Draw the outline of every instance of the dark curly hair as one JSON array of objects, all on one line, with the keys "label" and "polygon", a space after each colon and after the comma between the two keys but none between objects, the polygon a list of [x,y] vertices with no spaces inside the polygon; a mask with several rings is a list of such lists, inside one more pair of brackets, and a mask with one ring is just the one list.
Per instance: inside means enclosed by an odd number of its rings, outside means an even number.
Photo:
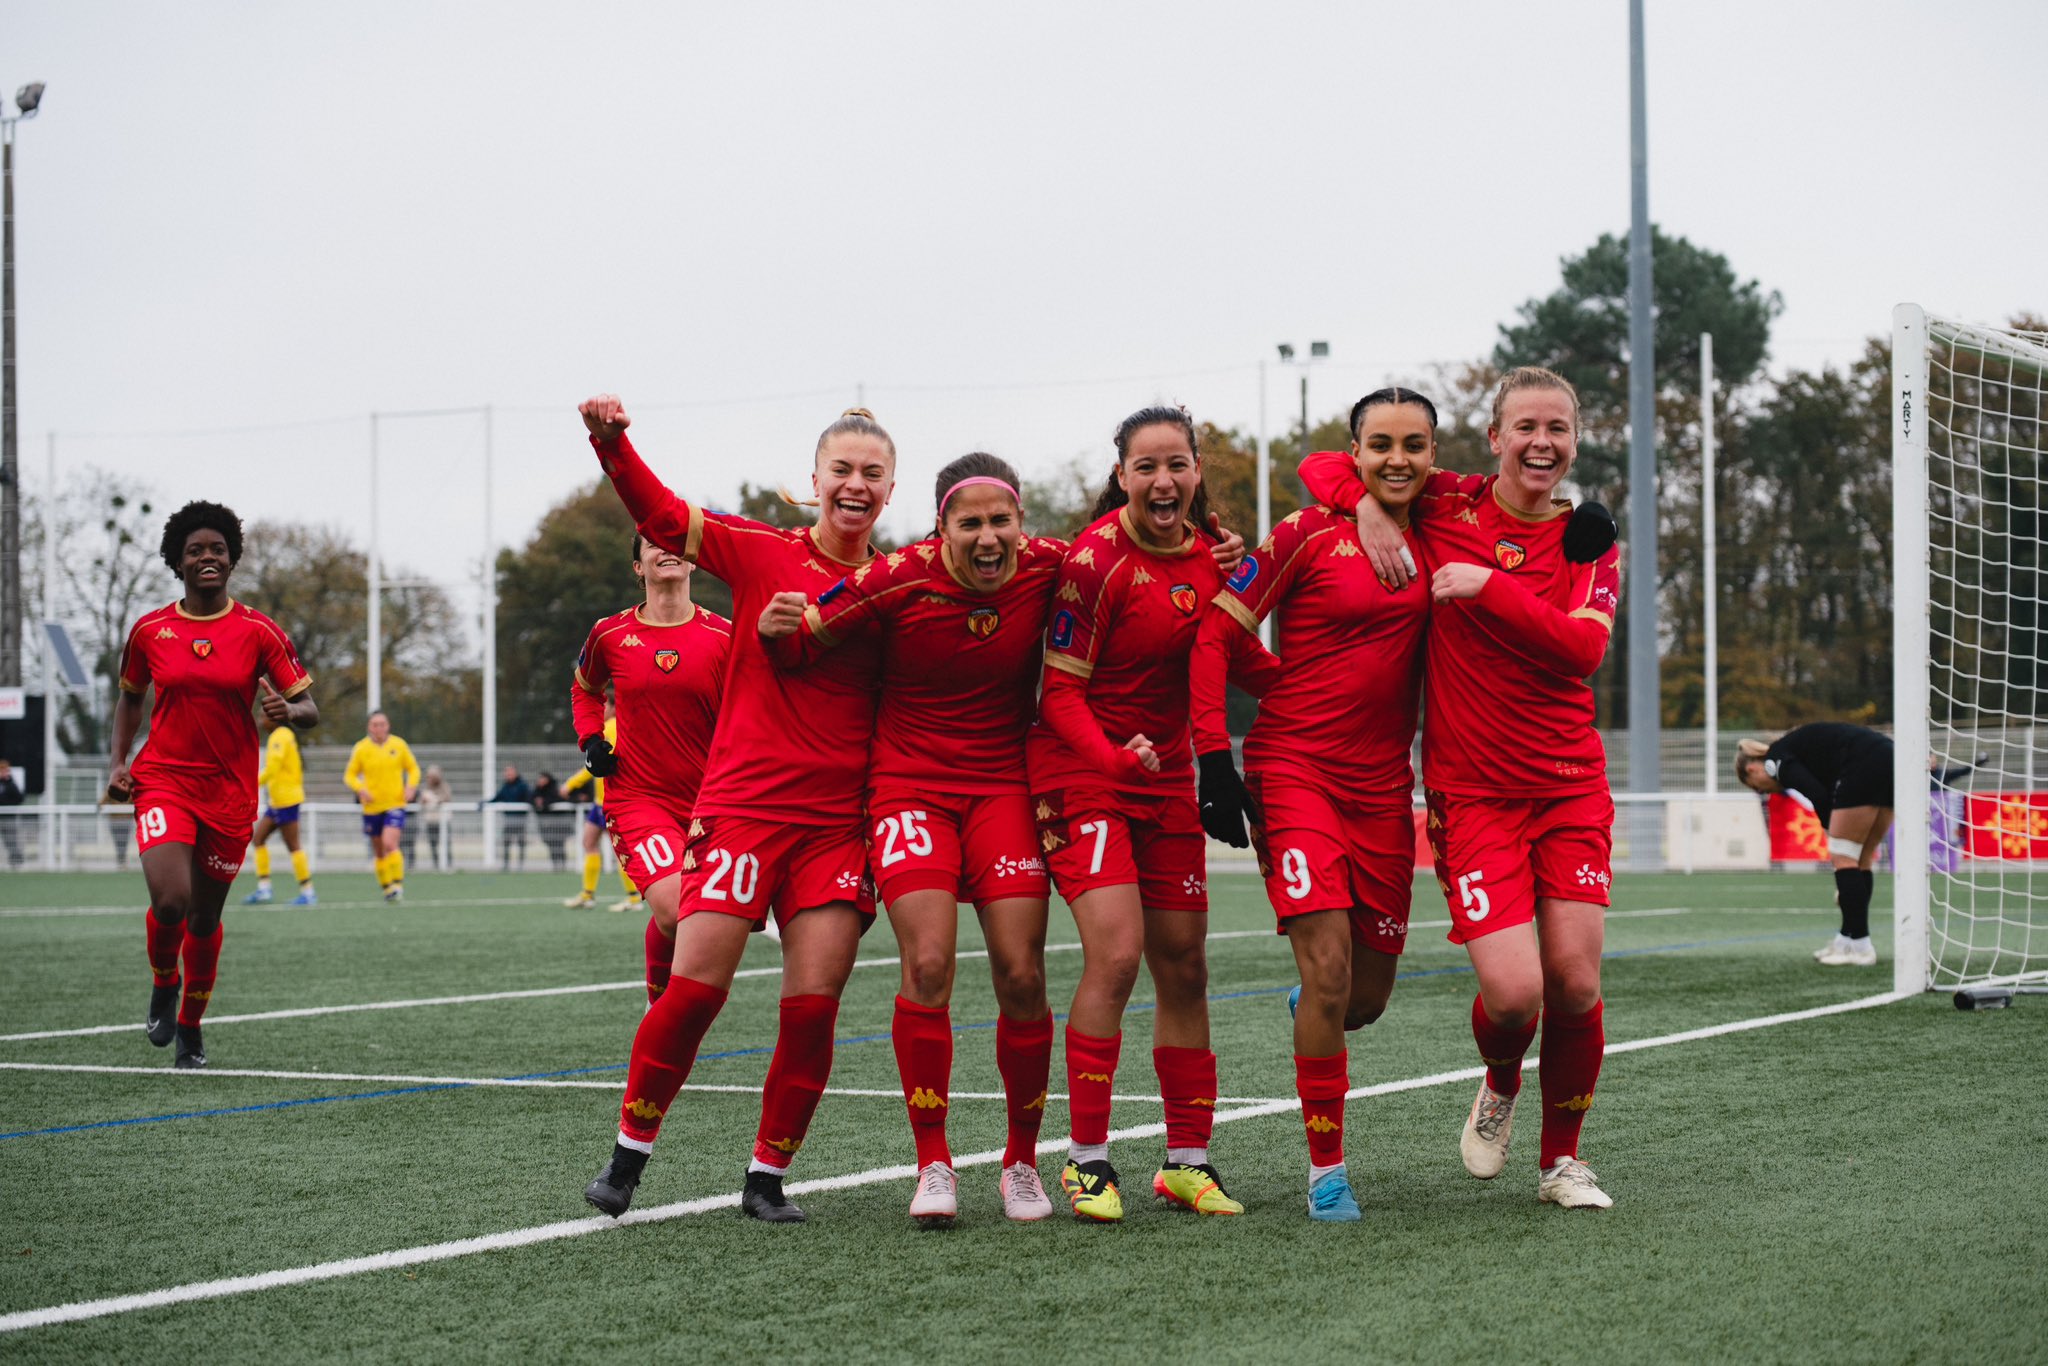
[{"label": "dark curly hair", "polygon": [[[1184,406],[1163,406],[1146,407],[1131,414],[1120,423],[1113,438],[1120,466],[1128,459],[1128,445],[1133,435],[1142,428],[1153,425],[1169,425],[1179,428],[1186,436],[1190,452],[1200,457],[1195,422]],[[1091,521],[1129,503],[1128,495],[1118,481],[1117,472],[1113,469],[1100,493],[1091,514]],[[1205,483],[1198,480],[1188,514],[1189,522],[1206,533],[1210,511]]]},{"label": "dark curly hair", "polygon": [[209,501],[193,501],[176,510],[166,522],[160,546],[161,557],[174,575],[181,575],[184,545],[193,532],[203,529],[218,531],[226,541],[231,567],[239,563],[243,550],[243,530],[241,521],[231,508]]}]

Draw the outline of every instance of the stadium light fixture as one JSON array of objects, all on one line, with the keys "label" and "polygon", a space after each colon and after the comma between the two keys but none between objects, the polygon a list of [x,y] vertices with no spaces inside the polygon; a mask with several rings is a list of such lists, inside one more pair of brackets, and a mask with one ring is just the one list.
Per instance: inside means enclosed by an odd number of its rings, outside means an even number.
[{"label": "stadium light fixture", "polygon": [[1294,349],[1292,345],[1287,343],[1280,343],[1277,348],[1280,360],[1284,363],[1294,361]]},{"label": "stadium light fixture", "polygon": [[46,86],[38,81],[19,86],[15,99],[20,112],[10,117],[0,105],[0,178],[4,187],[4,246],[0,246],[0,311],[4,311],[4,321],[0,321],[0,475],[0,686],[18,686],[22,681],[22,582],[20,556],[19,460],[17,446],[17,423],[12,156],[16,125],[21,119],[35,116]]}]

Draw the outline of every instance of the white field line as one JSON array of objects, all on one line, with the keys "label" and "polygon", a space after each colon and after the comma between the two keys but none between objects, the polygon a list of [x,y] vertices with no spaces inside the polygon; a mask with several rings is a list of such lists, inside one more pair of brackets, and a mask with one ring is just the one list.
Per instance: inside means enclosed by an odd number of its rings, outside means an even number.
[{"label": "white field line", "polygon": [[[286,897],[269,903],[247,904],[232,899],[225,908],[239,915],[254,912],[304,914],[335,910],[392,909],[402,911],[521,906],[560,906],[560,897],[513,897],[435,900],[419,899],[397,904],[386,903],[380,898],[359,901],[322,901],[310,907],[293,906]],[[131,915],[140,907],[132,904],[121,906],[39,906],[0,908],[0,918],[47,918]]]},{"label": "white field line", "polygon": [[[221,1024],[315,1017],[336,1014],[455,1005],[644,989],[644,981],[636,980],[571,986],[298,1008],[233,1015],[208,1015],[204,1023],[210,1028]],[[126,1032],[140,1028],[139,1020],[125,1023],[0,1035],[0,1043],[79,1037]],[[735,980],[779,976],[783,969],[778,965],[736,971]],[[900,964],[900,956],[861,958],[853,964],[856,969]],[[1209,935],[1213,941],[1265,935],[1265,931],[1235,931]],[[1080,943],[1047,944],[1046,953],[1080,950]],[[988,958],[988,950],[970,950],[956,954],[959,960]]]},{"label": "white field line", "polygon": [[[430,1263],[603,1232],[614,1227],[654,1223],[738,1206],[737,1192],[630,1211],[617,1221],[600,1215],[324,1263],[182,1285],[144,1293],[75,1302],[0,1315],[2,1333]],[[1607,1053],[1620,1053],[1685,1043],[1885,1005],[1908,998],[1895,992],[1812,1009],[1755,1018],[1608,1046]],[[915,1179],[917,1168],[908,1164],[786,1184],[786,1193],[798,1195]],[[1382,1095],[1476,1079],[1484,1070],[1478,1067],[1352,1089],[1350,1098]],[[1290,1098],[1224,1110],[1213,1117],[1220,1124],[1294,1112],[1299,1101]],[[1112,1141],[1163,1136],[1164,1123],[1149,1123],[1111,1131]],[[992,1165],[1001,1162],[1001,1149],[955,1157],[955,1168]],[[1069,1145],[1065,1139],[1040,1142],[1039,1153],[1062,1151]]]},{"label": "white field line", "polygon": [[[601,1090],[619,1092],[625,1079],[509,1078],[217,1068],[183,1070],[161,1067],[11,1062],[0,1062],[0,1071],[150,1076],[164,1078],[224,1077],[472,1088]],[[759,1096],[760,1085],[687,1083],[685,1091]],[[826,1088],[824,1095],[903,1100],[902,1089]],[[1008,1099],[1003,1092],[949,1091],[949,1100],[1000,1101]],[[1270,1099],[1257,1097],[1217,1097],[1217,1105],[1251,1105],[1273,1103]],[[1158,1095],[1118,1094],[1111,1096],[1117,1102],[1162,1104]],[[1048,1100],[1067,1100],[1068,1094],[1048,1092]]]}]

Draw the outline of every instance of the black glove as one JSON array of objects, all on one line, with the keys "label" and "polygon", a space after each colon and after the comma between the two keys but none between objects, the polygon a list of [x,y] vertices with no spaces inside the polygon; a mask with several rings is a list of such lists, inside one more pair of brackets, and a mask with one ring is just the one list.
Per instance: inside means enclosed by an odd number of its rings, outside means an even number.
[{"label": "black glove", "polygon": [[1198,755],[1199,773],[1198,797],[1203,828],[1211,836],[1234,848],[1246,848],[1250,842],[1244,819],[1247,801],[1246,791],[1229,750]]},{"label": "black glove", "polygon": [[583,746],[585,767],[596,778],[608,778],[614,775],[617,769],[617,760],[613,745],[600,733],[591,737]]},{"label": "black glove", "polygon": [[1602,504],[1595,502],[1582,502],[1570,514],[1563,538],[1563,551],[1567,560],[1576,564],[1588,564],[1598,561],[1617,542],[1618,530],[1613,516]]}]

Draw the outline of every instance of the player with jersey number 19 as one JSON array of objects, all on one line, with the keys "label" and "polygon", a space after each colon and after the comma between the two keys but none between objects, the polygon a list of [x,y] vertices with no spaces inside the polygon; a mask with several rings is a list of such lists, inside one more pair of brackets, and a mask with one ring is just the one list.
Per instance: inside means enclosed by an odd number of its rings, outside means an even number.
[{"label": "player with jersey number 19", "polygon": [[[213,993],[222,938],[221,915],[227,892],[239,870],[256,809],[256,733],[250,706],[259,695],[265,717],[301,729],[317,724],[318,710],[309,694],[311,683],[288,636],[265,615],[228,598],[228,581],[242,553],[242,525],[231,509],[209,502],[191,502],[167,521],[160,548],[163,561],[185,586],[182,599],[143,616],[130,631],[122,654],[106,790],[109,801],[134,803],[138,850],[151,901],[146,915],[148,954],[153,980],[144,1032],[159,1048],[177,1040],[176,1067],[206,1066],[200,1022]],[[131,767],[126,760],[144,716],[143,698],[155,687],[147,739]]]},{"label": "player with jersey number 19", "polygon": [[[1421,581],[1398,586],[1376,576],[1346,515],[1312,506],[1288,516],[1227,582],[1202,626],[1193,658],[1193,711],[1204,823],[1211,835],[1237,846],[1254,843],[1270,901],[1302,977],[1294,996],[1294,1064],[1309,1148],[1309,1216],[1327,1223],[1360,1218],[1345,1159],[1345,1102],[1350,1083],[1345,1035],[1378,1019],[1388,1003],[1407,933],[1414,864],[1410,751],[1417,721],[1422,645],[1430,599]],[[1372,496],[1402,526],[1434,463],[1436,414],[1432,403],[1412,390],[1389,387],[1364,396],[1352,409],[1353,457]],[[1257,720],[1244,742],[1246,779],[1238,781],[1225,721],[1226,678],[1261,698]],[[1279,659],[1264,651],[1256,634],[1260,621],[1277,611]],[[1410,555],[1422,553],[1410,531]]]},{"label": "player with jersey number 19", "polygon": [[[1425,651],[1423,757],[1428,832],[1440,884],[1452,914],[1451,939],[1466,946],[1479,981],[1471,1027],[1486,1070],[1460,1139],[1461,1156],[1472,1175],[1490,1179],[1504,1169],[1525,1054],[1542,1026],[1539,1080],[1542,1108],[1538,1199],[1568,1208],[1604,1208],[1613,1204],[1577,1151],[1605,1048],[1599,964],[1611,881],[1612,804],[1591,690],[1584,681],[1605,657],[1620,591],[1613,519],[1597,504],[1573,505],[1555,496],[1577,456],[1578,402],[1570,383],[1549,370],[1525,366],[1508,372],[1495,393],[1488,436],[1499,470],[1487,476],[1432,473],[1411,518],[1431,572],[1432,613]],[[1301,475],[1313,495],[1335,506],[1353,506],[1375,570],[1405,583],[1408,573],[1398,559],[1399,531],[1363,488],[1348,456],[1324,452],[1304,462]]]},{"label": "player with jersey number 19", "polygon": [[1152,1183],[1161,1200],[1207,1215],[1237,1215],[1244,1208],[1225,1193],[1208,1153],[1217,1089],[1216,1058],[1210,1047],[1205,943],[1207,924],[1206,846],[1196,804],[1189,732],[1189,658],[1202,614],[1224,581],[1200,527],[1208,518],[1193,422],[1185,409],[1154,407],[1127,416],[1114,435],[1118,458],[1090,526],[1078,535],[1061,568],[1048,629],[1039,716],[1025,744],[1035,818],[1053,879],[1074,913],[1085,960],[1065,1032],[1073,1147],[1060,1181],[1077,1218],[1111,1222],[1123,1216],[1121,1188],[1108,1154],[1108,1128],[1123,1016],[1141,962],[1149,969],[1156,991],[1153,1056],[1165,1109],[1167,1153]]},{"label": "player with jersey number 19", "polygon": [[[683,853],[718,711],[731,644],[731,623],[691,601],[691,562],[636,535],[632,544],[632,567],[644,586],[644,603],[596,622],[579,656],[571,692],[572,712],[587,771],[603,784],[604,821],[623,872],[642,893],[651,911],[644,938],[647,993],[651,1004],[667,990],[674,956]],[[614,715],[607,719],[607,690]]]},{"label": "player with jersey number 19", "polygon": [[[839,1000],[874,909],[863,826],[862,798],[875,710],[875,650],[856,641],[801,672],[776,669],[757,630],[735,632],[716,728],[682,856],[676,950],[669,987],[648,1011],[636,1033],[611,1161],[585,1189],[586,1201],[613,1215],[626,1210],[666,1112],[692,1067],[698,1046],[724,1003],[748,938],[772,913],[781,927],[783,968],[779,1036],[762,1091],[761,1117],[742,1192],[742,1213],[770,1222],[801,1222],[805,1215],[784,1193],[782,1179],[804,1139],[829,1075]],[[630,420],[615,394],[588,399],[579,409],[602,467],[647,541],[717,575],[732,587],[737,619],[754,623],[778,592],[820,592],[870,559],[869,535],[894,485],[894,442],[866,410],[848,410],[826,428],[816,444],[812,479],[819,509],[816,525],[796,532],[706,510],[675,495],[648,468],[625,435]]]}]

